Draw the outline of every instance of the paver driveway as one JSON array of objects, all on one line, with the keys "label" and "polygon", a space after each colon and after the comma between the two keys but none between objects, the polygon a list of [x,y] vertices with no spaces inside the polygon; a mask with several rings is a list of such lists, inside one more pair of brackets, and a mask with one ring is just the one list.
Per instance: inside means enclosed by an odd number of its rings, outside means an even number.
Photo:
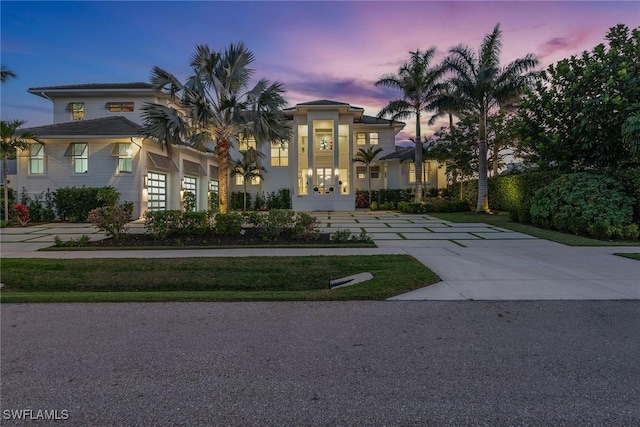
[{"label": "paver driveway", "polygon": [[[52,245],[55,234],[66,240],[88,233],[94,240],[104,236],[87,224],[54,224],[35,227],[2,229],[0,236],[3,257],[32,257],[83,258],[108,257],[151,257],[268,256],[325,255],[411,254],[443,278],[440,283],[393,298],[395,299],[440,300],[565,300],[640,299],[640,262],[612,255],[619,252],[640,252],[640,247],[570,247],[497,227],[476,223],[452,223],[425,215],[408,215],[384,211],[358,211],[354,212],[313,212],[322,222],[322,231],[332,232],[345,229],[356,233],[364,231],[373,236],[378,248],[272,249],[133,251],[52,252],[34,252],[38,249]],[[143,232],[143,224],[139,220],[131,225],[134,232]]]}]

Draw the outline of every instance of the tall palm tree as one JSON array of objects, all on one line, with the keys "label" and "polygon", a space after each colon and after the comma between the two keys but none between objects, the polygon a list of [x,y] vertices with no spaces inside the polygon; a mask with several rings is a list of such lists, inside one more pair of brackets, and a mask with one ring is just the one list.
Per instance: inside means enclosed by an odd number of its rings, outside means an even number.
[{"label": "tall palm tree", "polygon": [[17,76],[14,72],[9,69],[4,65],[0,65],[0,82],[4,83],[5,82],[10,78],[16,78]]},{"label": "tall palm tree", "polygon": [[431,62],[437,48],[433,47],[424,52],[418,50],[410,53],[410,60],[400,67],[397,74],[385,74],[374,85],[396,88],[402,90],[402,97],[392,101],[378,113],[378,117],[390,117],[392,121],[404,119],[414,116],[416,121],[415,140],[419,142],[415,146],[416,188],[416,200],[421,201],[423,192],[422,171],[423,161],[421,143],[421,123],[422,113],[435,109],[434,101],[436,101],[440,92],[440,80],[445,70],[440,66],[431,66]]},{"label": "tall palm tree", "polygon": [[248,150],[240,150],[241,159],[231,160],[231,169],[230,173],[231,177],[240,176],[243,178],[243,211],[246,211],[247,207],[247,183],[252,179],[258,178],[262,179],[263,177],[262,172],[266,172],[266,170],[261,164],[262,153],[250,147]]},{"label": "tall palm tree", "polygon": [[352,160],[354,162],[361,163],[365,165],[365,171],[368,177],[368,186],[369,204],[370,206],[372,201],[371,186],[371,172],[370,167],[373,162],[378,154],[383,151],[381,147],[368,147],[366,148],[360,148]]},{"label": "tall palm tree", "polygon": [[190,65],[192,73],[183,84],[174,75],[155,66],[152,71],[151,81],[154,86],[167,90],[171,100],[177,107],[148,103],[142,108],[144,121],[142,134],[157,141],[168,152],[172,145],[186,144],[200,150],[207,150],[210,144],[214,144],[219,163],[219,201],[220,213],[228,212],[229,151],[239,133],[255,137],[256,141],[276,143],[290,138],[290,129],[280,113],[286,103],[283,97],[285,90],[280,82],[272,83],[262,78],[250,89],[249,83],[254,71],[248,67],[254,60],[254,56],[243,43],[232,44],[222,51],[212,51],[207,45],[198,45],[191,58]]},{"label": "tall palm tree", "polygon": [[8,174],[7,165],[8,155],[15,153],[16,149],[23,149],[28,148],[31,143],[39,143],[37,136],[29,132],[23,132],[19,135],[16,135],[17,129],[27,122],[23,120],[13,120],[11,121],[0,121],[0,136],[1,134],[0,151],[2,153],[4,200],[4,220],[8,221],[9,208],[8,201],[8,191],[7,178]]},{"label": "tall palm tree", "polygon": [[521,95],[531,84],[538,74],[533,69],[539,62],[532,53],[513,61],[504,68],[500,66],[499,58],[502,46],[500,25],[498,23],[492,33],[485,36],[477,54],[467,46],[461,45],[452,48],[449,55],[444,61],[445,67],[454,73],[449,82],[451,86],[449,105],[455,105],[459,112],[464,112],[477,115],[479,122],[478,145],[479,149],[478,176],[479,174],[477,212],[483,211],[489,213],[487,178],[487,120],[490,112],[503,107],[507,107],[517,101]]}]

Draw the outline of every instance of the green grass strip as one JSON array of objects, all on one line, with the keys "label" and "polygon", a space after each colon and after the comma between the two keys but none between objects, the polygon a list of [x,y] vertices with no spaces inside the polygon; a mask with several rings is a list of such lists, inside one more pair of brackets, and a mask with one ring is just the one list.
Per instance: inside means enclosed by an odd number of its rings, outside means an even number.
[{"label": "green grass strip", "polygon": [[617,253],[613,255],[615,255],[631,259],[640,261],[640,253]]},{"label": "green grass strip", "polygon": [[[0,292],[0,301],[5,302],[181,301],[272,301],[295,300],[381,300],[437,282],[438,276],[415,259],[407,255],[373,255],[369,256],[327,256],[224,258],[186,258],[60,259],[2,259],[2,280],[5,285]],[[329,280],[362,272],[371,272],[375,279],[352,286],[329,291]]]},{"label": "green grass strip", "polygon": [[466,212],[458,213],[432,213],[431,216],[456,223],[484,223],[493,226],[511,230],[517,232],[571,246],[636,246],[640,245],[640,241],[608,241],[595,239],[564,233],[558,231],[539,228],[532,225],[517,223],[510,220],[507,212],[501,212],[495,211],[492,215],[481,213]]}]

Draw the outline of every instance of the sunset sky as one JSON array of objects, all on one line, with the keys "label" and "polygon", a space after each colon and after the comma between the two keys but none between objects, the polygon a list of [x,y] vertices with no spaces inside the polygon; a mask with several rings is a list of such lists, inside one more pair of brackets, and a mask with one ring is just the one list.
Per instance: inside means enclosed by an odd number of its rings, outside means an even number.
[{"label": "sunset sky", "polygon": [[[411,51],[436,46],[438,50],[437,62],[443,58],[449,48],[462,43],[477,49],[485,35],[499,22],[503,31],[503,64],[529,53],[537,55],[543,68],[558,60],[590,49],[602,42],[609,28],[619,23],[634,27],[640,25],[640,5],[636,2],[545,2],[423,1],[401,2],[366,1],[312,2],[181,2],[177,1],[107,2],[94,1],[52,2],[15,2],[3,0],[0,4],[1,24],[1,62],[19,76],[1,85],[1,116],[3,120],[24,119],[29,127],[50,124],[53,116],[51,102],[26,92],[29,87],[73,84],[148,81],[152,66],[157,65],[182,78],[189,74],[188,62],[196,44],[207,44],[218,51],[232,42],[243,41],[255,53],[255,75],[285,83],[289,105],[317,99],[332,99],[365,108],[365,114],[376,115],[388,100],[399,95],[396,91],[374,87],[374,82],[384,74],[395,72]],[[413,124],[409,121],[398,142],[413,134]]]}]

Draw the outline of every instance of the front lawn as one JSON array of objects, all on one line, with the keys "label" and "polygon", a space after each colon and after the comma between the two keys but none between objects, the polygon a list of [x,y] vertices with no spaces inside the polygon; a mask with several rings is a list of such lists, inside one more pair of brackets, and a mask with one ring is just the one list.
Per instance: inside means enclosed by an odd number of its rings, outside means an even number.
[{"label": "front lawn", "polygon": [[[2,281],[5,285],[0,292],[0,301],[5,302],[147,301],[265,301],[288,300],[380,300],[438,282],[438,276],[415,259],[407,255],[374,255],[370,256],[313,256],[291,257],[210,258],[39,259],[2,259]],[[372,280],[351,286],[332,290],[327,289],[330,280],[362,272],[370,272],[374,276]]]},{"label": "front lawn", "polygon": [[429,213],[428,215],[456,223],[484,223],[495,226],[530,235],[536,237],[572,246],[640,246],[640,241],[612,241],[600,240],[536,227],[532,225],[523,224],[511,221],[508,212],[501,212],[495,211],[490,215],[483,213],[466,212],[448,213]]}]

